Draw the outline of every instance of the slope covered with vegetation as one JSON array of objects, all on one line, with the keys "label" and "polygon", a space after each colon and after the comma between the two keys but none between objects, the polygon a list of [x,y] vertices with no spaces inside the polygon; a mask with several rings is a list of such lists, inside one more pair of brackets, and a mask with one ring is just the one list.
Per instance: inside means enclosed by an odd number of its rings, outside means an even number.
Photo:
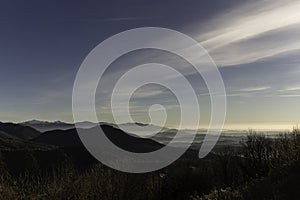
[{"label": "slope covered with vegetation", "polygon": [[274,139],[250,131],[247,140],[243,141],[243,148],[238,151],[229,147],[219,154],[212,154],[201,160],[183,158],[164,169],[155,172],[144,174],[127,174],[110,169],[98,163],[82,167],[75,163],[69,149],[59,148],[46,151],[25,151],[17,158],[22,158],[17,165],[28,165],[27,169],[11,170],[13,166],[7,159],[17,156],[13,150],[11,156],[2,151],[0,155],[1,170],[0,181],[0,199],[102,199],[129,200],[184,199],[191,200],[228,199],[298,199],[300,191],[300,141],[299,130],[295,130],[291,133],[283,134]]}]

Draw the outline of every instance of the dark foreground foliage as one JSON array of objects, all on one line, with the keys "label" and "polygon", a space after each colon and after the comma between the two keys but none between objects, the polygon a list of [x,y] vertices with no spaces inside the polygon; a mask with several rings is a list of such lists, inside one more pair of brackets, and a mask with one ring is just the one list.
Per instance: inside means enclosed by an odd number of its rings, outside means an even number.
[{"label": "dark foreground foliage", "polygon": [[145,174],[129,174],[116,171],[99,164],[80,167],[61,149],[52,149],[40,151],[31,151],[27,150],[7,152],[2,151],[0,155],[0,199],[87,199],[120,200],[157,200],[161,199],[214,200],[249,199],[299,199],[300,193],[300,140],[299,131],[295,129],[292,133],[283,134],[275,138],[269,138],[251,131],[241,150],[237,151],[229,148],[218,154],[212,154],[205,159],[201,160],[182,159],[159,171]]}]

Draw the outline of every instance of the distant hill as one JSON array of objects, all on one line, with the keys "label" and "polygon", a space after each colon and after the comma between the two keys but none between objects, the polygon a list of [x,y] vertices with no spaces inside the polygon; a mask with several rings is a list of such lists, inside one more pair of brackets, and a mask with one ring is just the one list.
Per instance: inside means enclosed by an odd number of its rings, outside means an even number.
[{"label": "distant hill", "polygon": [[73,129],[63,130],[54,130],[43,133],[37,137],[32,140],[32,141],[40,143],[50,144],[60,146],[79,146],[82,144],[79,137],[78,136],[75,128],[71,128]]},{"label": "distant hill", "polygon": [[16,138],[16,137],[12,135],[2,131],[0,131],[0,138],[3,139],[1,138],[5,139],[12,138]]},{"label": "distant hill", "polygon": [[31,120],[29,121],[28,121],[20,123],[20,125],[27,126],[31,127],[41,132],[46,132],[46,131],[59,129],[60,130],[65,130],[69,129],[74,128],[74,124],[62,122],[60,121],[49,122],[47,121]]},{"label": "distant hill", "polygon": [[[31,121],[27,121],[19,123],[21,125],[25,126],[29,126],[41,132],[44,132],[56,130],[66,130],[75,128],[75,124],[73,123],[68,123],[60,121],[48,122],[50,121],[29,120]],[[82,122],[78,122],[76,123],[76,127],[86,129],[94,127],[98,125],[98,123],[90,122],[88,121],[84,121]],[[102,125],[107,125],[116,126],[113,124],[102,122],[100,122],[99,124]]]},{"label": "distant hill", "polygon": [[10,123],[1,123],[0,121],[0,131],[2,131],[2,136],[7,135],[5,136],[15,137],[20,139],[29,140],[34,138],[40,135],[40,132],[31,127],[18,124]]},{"label": "distant hill", "polygon": [[36,143],[26,140],[16,137],[11,134],[5,133],[7,132],[0,131],[0,149],[1,151],[6,150],[4,151],[18,150],[18,151],[26,149],[29,150],[47,150],[55,148],[54,146],[44,144],[40,144]]},{"label": "distant hill", "polygon": [[[101,125],[102,129],[110,140],[116,145],[123,149],[128,151],[141,153],[142,152],[147,152],[154,151],[163,147],[163,145],[150,139],[141,138],[130,135],[114,127],[107,125]],[[42,143],[55,145],[60,146],[83,146],[76,130],[77,129],[70,129],[68,130],[59,130],[49,131],[42,134],[36,138],[31,141]],[[95,128],[88,129],[83,129],[87,133],[92,132],[98,130]]]},{"label": "distant hill", "polygon": [[[18,124],[25,126],[29,126],[41,132],[45,132],[55,130],[66,130],[70,129],[75,128],[75,124],[73,123],[68,123],[60,121],[54,121],[54,122],[35,120],[24,121]],[[121,124],[121,125],[132,132],[142,135],[147,135],[143,132],[139,132],[135,129],[136,125],[141,126],[139,127],[147,126],[156,130],[160,129],[163,131],[169,130],[167,128],[163,127],[159,127],[155,125],[149,124],[145,124],[137,122],[135,123],[127,123]],[[97,123],[88,121],[84,121],[80,122],[76,122],[76,127],[79,128],[88,129],[94,127],[98,125],[108,125],[113,127],[118,128],[118,125],[116,124],[105,122],[101,122]]]}]

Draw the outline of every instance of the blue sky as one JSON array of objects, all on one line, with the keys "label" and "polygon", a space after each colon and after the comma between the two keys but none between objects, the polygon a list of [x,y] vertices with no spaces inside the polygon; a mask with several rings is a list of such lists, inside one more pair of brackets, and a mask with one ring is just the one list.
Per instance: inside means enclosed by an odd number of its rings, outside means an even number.
[{"label": "blue sky", "polygon": [[[93,48],[108,37],[125,30],[139,27],[152,26],[170,28],[184,33],[192,37],[205,47],[218,66],[224,81],[228,97],[228,108],[226,124],[226,128],[290,128],[300,121],[300,64],[300,12],[300,1],[259,0],[247,1],[237,0],[223,1],[219,0],[189,1],[150,1],[146,0],[100,1],[11,1],[5,0],[0,2],[0,94],[0,121],[12,121],[16,122],[32,119],[73,121],[71,107],[73,82],[82,61]],[[179,112],[176,101],[166,89],[158,86],[148,86],[141,89],[133,98],[132,111],[137,121],[147,122],[146,108],[153,102],[167,106],[172,116]],[[160,52],[144,51],[146,52],[134,52],[117,61],[108,73],[116,77],[129,66],[148,61],[159,61],[176,67],[180,70],[186,63],[181,60],[168,55],[161,56]],[[203,119],[202,126],[208,123],[210,112],[209,108],[210,104],[205,85],[201,77],[190,70],[185,71],[188,78],[195,86],[198,93]],[[107,95],[99,90],[97,101],[99,112],[105,112],[107,101]],[[168,122],[168,126],[172,126],[179,120],[171,117]],[[112,84],[109,79],[106,84]],[[111,120],[108,115],[107,121]]]}]

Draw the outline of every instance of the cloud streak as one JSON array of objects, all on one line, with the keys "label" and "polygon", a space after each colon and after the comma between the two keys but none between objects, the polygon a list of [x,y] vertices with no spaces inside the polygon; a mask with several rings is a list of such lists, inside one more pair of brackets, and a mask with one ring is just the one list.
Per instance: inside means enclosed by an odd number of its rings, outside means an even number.
[{"label": "cloud streak", "polygon": [[288,91],[295,91],[300,90],[300,86],[295,86],[297,87],[289,87],[285,89]]},{"label": "cloud streak", "polygon": [[270,89],[270,87],[252,87],[250,88],[245,88],[238,90],[241,92],[251,92],[264,91],[268,89]]},{"label": "cloud streak", "polygon": [[300,1],[258,1],[245,4],[234,9],[231,12],[221,15],[207,23],[211,27],[207,32],[199,34],[198,39],[201,43],[210,53],[218,65],[224,66],[231,65],[235,65],[253,62],[257,60],[293,50],[300,49],[300,41],[299,37],[300,29],[299,25],[300,23]]}]

